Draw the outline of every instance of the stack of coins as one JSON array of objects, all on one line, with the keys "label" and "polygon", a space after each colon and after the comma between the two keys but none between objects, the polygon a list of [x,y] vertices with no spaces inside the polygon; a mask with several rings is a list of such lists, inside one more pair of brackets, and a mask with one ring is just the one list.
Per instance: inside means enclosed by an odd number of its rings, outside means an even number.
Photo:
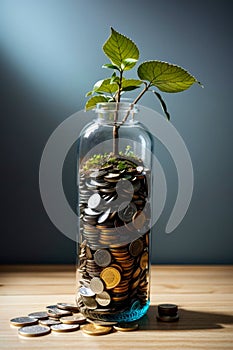
[{"label": "stack of coins", "polygon": [[[132,306],[137,300],[142,307],[148,302],[149,294],[149,245],[150,223],[150,203],[148,195],[148,187],[150,180],[150,171],[144,167],[142,163],[137,164],[131,159],[119,157],[111,160],[111,165],[107,163],[98,168],[87,170],[80,169],[79,180],[79,210],[80,218],[79,261],[78,271],[80,275],[79,286],[76,299],[82,313],[91,319],[110,320],[115,315]],[[123,161],[124,167],[123,171],[119,166]]]}]

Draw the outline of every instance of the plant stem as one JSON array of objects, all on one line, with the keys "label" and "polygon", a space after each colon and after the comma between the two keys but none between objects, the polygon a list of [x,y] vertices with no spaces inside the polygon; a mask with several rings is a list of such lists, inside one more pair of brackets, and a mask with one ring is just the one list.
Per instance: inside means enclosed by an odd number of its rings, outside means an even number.
[{"label": "plant stem", "polygon": [[121,125],[125,123],[129,115],[131,110],[132,110],[133,105],[137,103],[148,89],[150,88],[150,83],[148,86],[145,82],[144,85],[145,83],[145,87],[141,92],[136,98],[131,105],[131,109],[127,112],[121,123]]},{"label": "plant stem", "polygon": [[118,111],[119,107],[118,103],[120,102],[121,95],[121,91],[123,74],[123,70],[120,70],[120,74],[119,81],[117,97],[117,108],[114,115],[114,119],[113,134],[113,153],[114,155],[118,155],[119,151],[119,127],[121,127],[117,124],[118,120]]}]

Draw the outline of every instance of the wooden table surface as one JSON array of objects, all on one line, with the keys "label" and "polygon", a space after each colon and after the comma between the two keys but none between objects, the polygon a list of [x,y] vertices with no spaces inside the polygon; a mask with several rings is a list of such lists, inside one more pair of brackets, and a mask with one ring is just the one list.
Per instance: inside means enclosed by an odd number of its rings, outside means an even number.
[{"label": "wooden table surface", "polygon": [[[152,291],[151,296],[151,305],[147,314],[139,323],[140,327],[138,331],[125,333],[121,332],[116,332],[106,335],[97,337],[84,335],[81,331],[59,334],[52,333],[43,337],[33,338],[23,338],[18,336],[16,327],[10,326],[9,319],[18,316],[25,316],[31,312],[45,310],[46,305],[62,302],[74,302],[75,286],[75,267],[67,265],[1,266],[0,283],[0,305],[1,309],[0,326],[0,349],[78,349],[87,350],[150,349],[162,350],[167,349],[205,349],[218,350],[233,349],[233,266],[153,266],[151,276]],[[180,320],[175,323],[165,323],[156,321],[156,305],[165,302],[178,304],[180,312]]]}]

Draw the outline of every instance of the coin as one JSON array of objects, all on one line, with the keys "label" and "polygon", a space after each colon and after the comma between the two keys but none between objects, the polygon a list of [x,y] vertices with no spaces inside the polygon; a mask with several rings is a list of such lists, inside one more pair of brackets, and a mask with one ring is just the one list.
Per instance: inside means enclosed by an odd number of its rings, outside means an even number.
[{"label": "coin", "polygon": [[35,319],[31,317],[17,317],[12,319],[11,318],[10,322],[12,325],[20,327],[25,326],[34,325],[38,323],[38,319]]},{"label": "coin", "polygon": [[95,295],[95,294],[90,288],[83,286],[79,288],[79,291],[80,295],[88,297],[91,297]]},{"label": "coin", "polygon": [[116,329],[118,331],[128,332],[129,331],[133,331],[137,329],[138,329],[139,325],[136,323],[120,323],[122,324],[115,325],[113,326],[115,330]]},{"label": "coin", "polygon": [[101,212],[93,210],[93,209],[87,207],[87,208],[84,209],[85,214],[89,215],[87,216],[91,216],[95,217],[100,215],[101,213]]},{"label": "coin", "polygon": [[110,304],[111,300],[111,298],[108,292],[107,291],[103,291],[103,292],[97,294],[95,299],[100,306],[106,306]]},{"label": "coin", "polygon": [[95,336],[107,334],[111,332],[112,330],[112,326],[106,326],[96,325],[92,323],[89,324],[81,326],[81,330],[86,334]]},{"label": "coin", "polygon": [[86,322],[86,318],[80,313],[70,316],[64,317],[62,317],[60,319],[61,322],[67,324],[82,324]]},{"label": "coin", "polygon": [[70,332],[78,330],[80,328],[79,324],[66,324],[63,323],[59,324],[51,326],[51,330],[57,332]]},{"label": "coin", "polygon": [[94,254],[94,259],[97,265],[101,267],[107,267],[111,262],[111,255],[108,250],[102,249],[98,249]]},{"label": "coin", "polygon": [[143,227],[145,223],[147,218],[146,217],[144,213],[142,212],[144,211],[139,211],[135,213],[132,219],[134,227],[138,230],[141,230]]},{"label": "coin", "polygon": [[87,308],[93,310],[97,308],[97,304],[94,298],[92,297],[86,297],[82,296],[82,299]]},{"label": "coin", "polygon": [[40,320],[43,319],[47,319],[48,317],[47,312],[43,311],[44,312],[35,312],[28,314],[28,318],[29,317]]},{"label": "coin", "polygon": [[106,289],[111,289],[115,287],[119,284],[121,279],[121,275],[118,269],[117,269],[113,267],[108,267],[101,271],[100,275],[101,279],[105,282],[106,286]]},{"label": "coin", "polygon": [[158,306],[158,310],[159,314],[165,316],[165,315],[169,316],[173,316],[177,314],[178,310],[178,309],[177,305],[173,304],[159,304]]},{"label": "coin", "polygon": [[130,243],[129,250],[130,254],[135,257],[139,255],[139,253],[140,255],[143,249],[143,243],[141,239],[137,239]]},{"label": "coin", "polygon": [[46,326],[36,325],[32,326],[26,326],[19,329],[18,328],[18,333],[23,336],[28,337],[33,337],[45,335],[49,334],[51,330],[50,331],[50,327]]},{"label": "coin", "polygon": [[59,309],[66,310],[73,312],[79,312],[79,307],[78,309],[77,305],[68,303],[57,303],[57,306]]},{"label": "coin", "polygon": [[146,252],[144,252],[141,257],[140,260],[140,266],[143,270],[144,269],[148,268],[148,253]]},{"label": "coin", "polygon": [[101,224],[105,222],[108,218],[111,211],[111,208],[108,208],[103,214],[99,216],[98,221],[99,224]]},{"label": "coin", "polygon": [[96,294],[102,293],[104,289],[104,285],[102,281],[99,277],[93,277],[90,282],[90,289]]},{"label": "coin", "polygon": [[56,307],[49,309],[48,307],[47,312],[48,316],[55,317],[53,318],[58,318],[64,316],[68,316],[72,315],[72,312],[71,312],[67,310],[62,310],[57,307],[55,308]]},{"label": "coin", "polygon": [[94,193],[88,200],[88,206],[89,208],[94,209],[98,208],[101,202],[101,197],[98,193]]},{"label": "coin", "polygon": [[50,326],[62,323],[58,320],[48,319],[44,320],[39,320],[39,323],[44,326]]},{"label": "coin", "polygon": [[120,219],[124,222],[129,222],[133,219],[132,218],[137,211],[136,205],[133,203],[131,203],[125,202],[121,203],[118,209],[118,215]]}]

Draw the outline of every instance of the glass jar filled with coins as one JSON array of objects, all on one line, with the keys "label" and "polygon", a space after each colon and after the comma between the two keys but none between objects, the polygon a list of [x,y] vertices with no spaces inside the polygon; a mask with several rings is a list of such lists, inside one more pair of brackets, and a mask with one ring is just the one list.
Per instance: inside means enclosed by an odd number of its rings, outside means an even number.
[{"label": "glass jar filled with coins", "polygon": [[78,257],[77,270],[77,285],[76,302],[83,315],[93,320],[127,322],[139,319],[147,312],[149,306],[150,280],[150,256],[151,206],[152,191],[151,178],[151,155],[153,143],[149,133],[144,125],[137,120],[143,120],[143,116],[140,117],[140,107],[126,102],[116,103],[115,102],[96,104],[97,118],[82,130],[78,143],[78,174],[77,179],[78,201],[78,242],[77,253]]}]

